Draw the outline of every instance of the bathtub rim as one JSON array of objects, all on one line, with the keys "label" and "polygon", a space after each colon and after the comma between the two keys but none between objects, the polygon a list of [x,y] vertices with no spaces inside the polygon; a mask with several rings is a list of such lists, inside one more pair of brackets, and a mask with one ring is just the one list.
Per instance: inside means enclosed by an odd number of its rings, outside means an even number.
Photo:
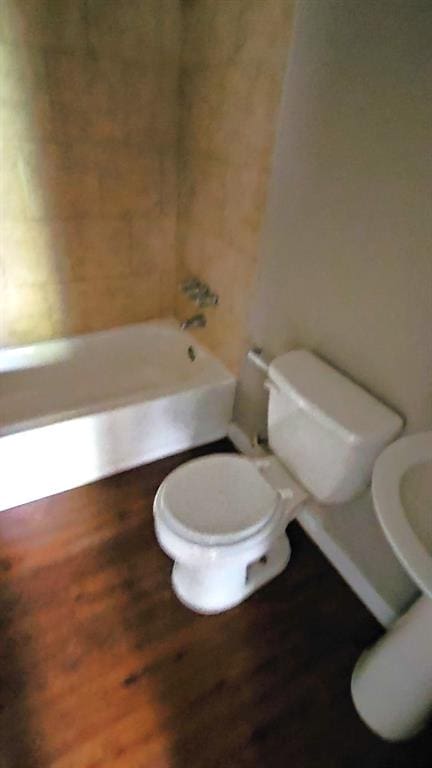
[{"label": "bathtub rim", "polygon": [[73,336],[36,342],[32,345],[22,345],[0,349],[0,357],[3,352],[22,350],[39,345],[57,345],[63,341],[72,342],[90,337],[106,337],[118,331],[136,330],[144,326],[151,326],[178,332],[194,347],[218,369],[214,374],[218,373],[218,378],[212,377],[211,381],[194,384],[193,380],[185,381],[174,381],[168,385],[153,387],[144,391],[138,390],[118,396],[107,398],[77,407],[46,413],[26,419],[0,424],[0,438],[51,425],[61,421],[68,421],[84,416],[112,411],[143,402],[147,402],[161,400],[176,394],[180,394],[193,390],[197,392],[206,391],[217,383],[221,385],[228,384],[236,385],[237,380],[235,375],[231,373],[224,363],[192,336],[188,331],[180,330],[178,321],[171,317],[166,317],[92,332],[88,334],[78,334]]}]

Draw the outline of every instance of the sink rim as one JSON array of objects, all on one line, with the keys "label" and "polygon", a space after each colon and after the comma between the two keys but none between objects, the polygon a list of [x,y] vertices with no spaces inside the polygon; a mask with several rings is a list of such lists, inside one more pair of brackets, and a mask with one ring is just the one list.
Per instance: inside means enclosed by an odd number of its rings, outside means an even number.
[{"label": "sink rim", "polygon": [[400,486],[403,475],[411,468],[426,461],[432,461],[432,430],[402,437],[387,447],[377,459],[372,474],[372,494],[377,516],[383,530],[398,559],[422,592],[432,599],[432,556],[429,552],[408,521],[401,497]]}]

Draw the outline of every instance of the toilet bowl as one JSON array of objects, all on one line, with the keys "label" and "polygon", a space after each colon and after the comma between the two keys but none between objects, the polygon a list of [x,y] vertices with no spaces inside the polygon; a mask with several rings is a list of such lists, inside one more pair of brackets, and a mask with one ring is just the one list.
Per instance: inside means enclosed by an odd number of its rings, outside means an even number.
[{"label": "toilet bowl", "polygon": [[[170,474],[160,486],[154,501],[155,532],[161,547],[175,562],[172,573],[172,586],[178,598],[189,607],[201,613],[217,613],[235,606],[282,571],[288,563],[291,550],[285,530],[291,518],[290,514],[307,495],[293,479],[289,478],[275,457],[264,460],[253,460],[233,454],[215,454],[187,462]],[[280,484],[282,478],[283,488],[275,489],[271,484],[274,479]]]},{"label": "toilet bowl", "polygon": [[347,502],[367,487],[375,459],[385,445],[397,435],[403,425],[400,417],[340,373],[308,351],[296,350],[276,358],[268,367],[269,402],[267,423],[270,454],[262,461],[231,454],[217,454],[190,461],[177,468],[164,480],[157,493],[154,504],[155,533],[162,548],[173,560],[172,585],[179,599],[190,608],[203,613],[213,613],[223,611],[239,603],[283,570],[289,561],[290,547],[285,531],[288,524],[300,510],[302,503],[309,495],[322,504],[335,504]]}]

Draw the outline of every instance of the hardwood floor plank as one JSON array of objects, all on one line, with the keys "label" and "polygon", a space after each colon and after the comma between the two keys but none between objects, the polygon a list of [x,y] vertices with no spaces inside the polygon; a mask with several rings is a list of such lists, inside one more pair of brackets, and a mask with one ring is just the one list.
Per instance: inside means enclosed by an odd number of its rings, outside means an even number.
[{"label": "hardwood floor plank", "polygon": [[295,524],[289,527],[294,554],[286,571],[240,606],[217,616],[198,616],[179,604],[170,587],[171,562],[158,547],[153,530],[152,505],[156,489],[168,472],[187,459],[211,451],[233,451],[227,440],[158,462],[81,488],[4,512],[0,516],[0,731],[1,739],[0,768],[265,768],[292,765],[298,768],[429,768],[432,764],[432,734],[430,730],[407,745],[388,745],[377,738],[362,725],[351,703],[349,687],[351,671],[360,651],[379,636],[380,628],[315,547]]}]

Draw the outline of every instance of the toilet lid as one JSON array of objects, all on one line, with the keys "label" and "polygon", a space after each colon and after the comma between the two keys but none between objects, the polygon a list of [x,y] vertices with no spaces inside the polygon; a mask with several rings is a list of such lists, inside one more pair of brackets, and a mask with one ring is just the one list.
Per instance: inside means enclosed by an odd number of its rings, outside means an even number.
[{"label": "toilet lid", "polygon": [[269,520],[276,508],[277,494],[262,477],[252,462],[239,456],[218,454],[193,460],[182,465],[171,473],[161,487],[160,504],[168,522],[188,539],[205,544],[226,544],[238,541],[255,533]]}]

